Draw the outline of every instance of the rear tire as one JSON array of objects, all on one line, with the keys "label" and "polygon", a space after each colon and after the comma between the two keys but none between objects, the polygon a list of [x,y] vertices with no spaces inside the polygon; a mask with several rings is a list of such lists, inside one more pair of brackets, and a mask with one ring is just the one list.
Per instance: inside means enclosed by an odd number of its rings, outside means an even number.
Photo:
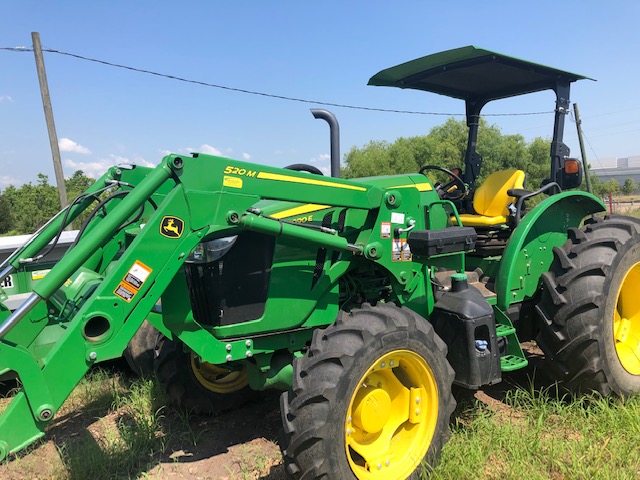
[{"label": "rear tire", "polygon": [[634,218],[619,216],[608,216],[603,219],[590,221],[581,229],[575,228],[569,229],[569,240],[560,248],[554,248],[554,259],[549,272],[543,275],[544,286],[540,304],[536,307],[540,323],[540,331],[537,342],[545,354],[549,368],[566,388],[575,393],[597,392],[603,395],[614,394],[623,398],[640,392],[640,221]]},{"label": "rear tire", "polygon": [[163,335],[159,333],[155,348],[155,368],[156,376],[166,392],[170,404],[181,409],[197,414],[204,414],[211,415],[236,408],[250,400],[257,393],[248,387],[248,379],[245,370],[236,371],[226,369],[204,362],[200,363],[194,355],[179,341],[172,341]]},{"label": "rear tire", "polygon": [[292,391],[282,393],[281,406],[284,435],[282,446],[287,473],[297,479],[355,479],[384,478],[394,479],[417,478],[427,464],[434,465],[449,434],[449,419],[455,405],[451,390],[454,373],[446,358],[447,348],[426,320],[407,308],[400,309],[391,304],[379,304],[376,308],[364,303],[363,308],[340,314],[334,325],[314,331],[311,347],[306,356],[295,359]]},{"label": "rear tire", "polygon": [[132,371],[140,377],[151,377],[154,373],[154,350],[157,337],[159,333],[157,329],[150,324],[146,319],[128,344],[123,354],[124,357]]}]

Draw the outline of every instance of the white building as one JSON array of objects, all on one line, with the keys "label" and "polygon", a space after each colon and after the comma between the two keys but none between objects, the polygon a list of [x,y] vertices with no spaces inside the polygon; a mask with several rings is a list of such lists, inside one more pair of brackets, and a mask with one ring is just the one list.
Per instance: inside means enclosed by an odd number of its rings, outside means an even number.
[{"label": "white building", "polygon": [[636,185],[640,185],[640,156],[631,156],[629,157],[622,157],[618,158],[612,157],[589,162],[591,167],[591,172],[597,176],[601,181],[606,182],[613,178],[617,180],[621,186],[627,178],[631,178],[635,181]]}]

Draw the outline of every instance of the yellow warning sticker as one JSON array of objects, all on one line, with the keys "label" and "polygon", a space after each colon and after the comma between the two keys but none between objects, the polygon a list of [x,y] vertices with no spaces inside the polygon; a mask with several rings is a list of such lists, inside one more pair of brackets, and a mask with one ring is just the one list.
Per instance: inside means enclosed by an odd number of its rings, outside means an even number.
[{"label": "yellow warning sticker", "polygon": [[140,261],[136,260],[116,289],[113,293],[128,302],[132,302],[131,301],[148,278],[152,271],[152,269]]},{"label": "yellow warning sticker", "polygon": [[223,179],[223,186],[228,187],[241,189],[243,186],[243,182],[242,178],[226,176],[224,176]]},{"label": "yellow warning sticker", "polygon": [[124,277],[123,281],[131,286],[136,290],[140,289],[152,271],[152,269],[141,262],[136,260],[133,265]]},{"label": "yellow warning sticker", "polygon": [[125,300],[127,302],[131,302],[137,292],[135,291],[128,285],[123,282],[121,282],[118,286],[114,292],[114,294]]},{"label": "yellow warning sticker", "polygon": [[32,280],[39,280],[45,277],[45,276],[52,270],[49,269],[45,270],[38,270],[31,272],[31,276]]},{"label": "yellow warning sticker", "polygon": [[392,261],[397,262],[412,261],[412,256],[411,251],[406,239],[392,239]]}]

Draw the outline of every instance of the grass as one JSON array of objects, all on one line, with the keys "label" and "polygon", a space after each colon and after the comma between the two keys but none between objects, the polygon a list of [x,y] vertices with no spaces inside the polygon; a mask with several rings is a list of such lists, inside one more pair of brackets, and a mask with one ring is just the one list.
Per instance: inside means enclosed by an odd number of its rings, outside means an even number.
[{"label": "grass", "polygon": [[175,430],[175,434],[180,444],[190,447],[196,447],[202,439],[206,431],[203,429],[194,428],[193,423],[193,415],[191,411],[186,411],[178,409],[174,409],[175,416],[177,417],[177,422],[178,426]]},{"label": "grass", "polygon": [[77,435],[74,439],[57,443],[58,451],[66,472],[66,478],[73,479],[89,478],[96,479],[119,478],[128,478],[146,469],[155,454],[164,450],[165,438],[162,422],[162,395],[155,382],[147,379],[136,380],[129,385],[124,384],[121,377],[104,378],[104,373],[99,372],[92,374],[80,384],[70,399],[72,405],[84,398],[90,399],[89,403],[74,407],[82,409],[84,414],[98,413],[103,412],[98,421]]},{"label": "grass", "polygon": [[623,402],[618,400],[588,397],[572,400],[560,398],[552,391],[535,392],[518,389],[508,393],[502,404],[508,408],[492,409],[478,402],[463,407],[452,429],[452,438],[444,448],[439,465],[428,478],[437,479],[458,479],[471,478],[494,479],[631,479],[640,478],[640,398],[636,397]]},{"label": "grass", "polygon": [[134,478],[146,469],[157,453],[164,450],[166,438],[162,421],[164,396],[155,382],[147,379],[140,379],[130,382],[120,374],[102,370],[96,370],[89,373],[74,390],[58,413],[56,418],[48,429],[45,439],[17,455],[13,461],[3,463],[0,478],[47,478],[63,480],[85,479],[89,478],[97,480]]},{"label": "grass", "polygon": [[245,480],[250,480],[255,478],[255,471],[263,471],[268,464],[270,463],[271,459],[269,455],[261,449],[250,446],[243,446],[241,450],[237,465],[239,469],[238,474],[229,469],[230,478],[234,480],[238,479]]},{"label": "grass", "polygon": [[[499,399],[484,403],[466,394],[460,395],[458,408],[452,420],[452,437],[445,446],[438,466],[428,474],[430,479],[555,479],[640,479],[640,396],[624,401],[594,397],[571,398],[560,395],[552,387],[542,391],[514,386]],[[185,413],[179,414],[163,407],[164,397],[155,381],[146,379],[128,380],[120,374],[98,370],[89,374],[74,391],[47,434],[49,441],[32,448],[13,461],[0,466],[0,478],[48,478],[60,480],[150,478],[147,473],[166,453],[168,442],[188,448],[202,442],[203,431],[194,427],[193,417]],[[229,479],[254,479],[257,471],[265,472],[280,461],[276,451],[248,444],[241,445],[227,469]],[[225,428],[224,417],[212,421],[215,429]],[[152,478],[164,478],[161,470]]]},{"label": "grass", "polygon": [[634,208],[636,209],[629,210],[623,214],[637,218],[640,218],[640,208]]}]

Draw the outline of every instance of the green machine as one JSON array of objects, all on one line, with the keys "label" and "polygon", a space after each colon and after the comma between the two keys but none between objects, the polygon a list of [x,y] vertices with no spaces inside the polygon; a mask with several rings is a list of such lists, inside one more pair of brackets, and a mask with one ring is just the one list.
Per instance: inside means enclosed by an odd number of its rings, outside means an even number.
[{"label": "green machine", "polygon": [[[288,473],[295,478],[417,479],[425,464],[434,464],[449,434],[449,418],[455,406],[452,383],[472,389],[500,382],[502,374],[528,365],[519,342],[537,339],[553,372],[569,389],[625,396],[640,392],[640,302],[634,294],[640,284],[640,221],[624,217],[596,217],[605,207],[597,197],[578,189],[583,171],[562,141],[570,84],[585,77],[467,46],[418,59],[377,73],[369,84],[424,90],[465,100],[470,138],[462,174],[432,164],[403,175],[345,180],[292,169],[282,169],[201,154],[166,156],[157,168],[113,168],[1,265],[0,279],[20,270],[83,211],[90,212],[73,245],[14,311],[0,305],[0,374],[19,377],[21,388],[0,416],[0,456],[5,457],[38,439],[74,387],[93,364],[120,356],[146,319],[160,332],[155,347],[155,370],[174,403],[206,412],[233,408],[263,389],[282,389],[283,453]],[[494,172],[476,186],[483,160],[476,150],[480,111],[489,101],[549,89],[557,96],[549,178],[538,189],[524,189],[525,174],[518,170]],[[525,200],[543,194],[545,198],[527,209]],[[445,170],[445,181],[435,182],[437,171]]]}]

